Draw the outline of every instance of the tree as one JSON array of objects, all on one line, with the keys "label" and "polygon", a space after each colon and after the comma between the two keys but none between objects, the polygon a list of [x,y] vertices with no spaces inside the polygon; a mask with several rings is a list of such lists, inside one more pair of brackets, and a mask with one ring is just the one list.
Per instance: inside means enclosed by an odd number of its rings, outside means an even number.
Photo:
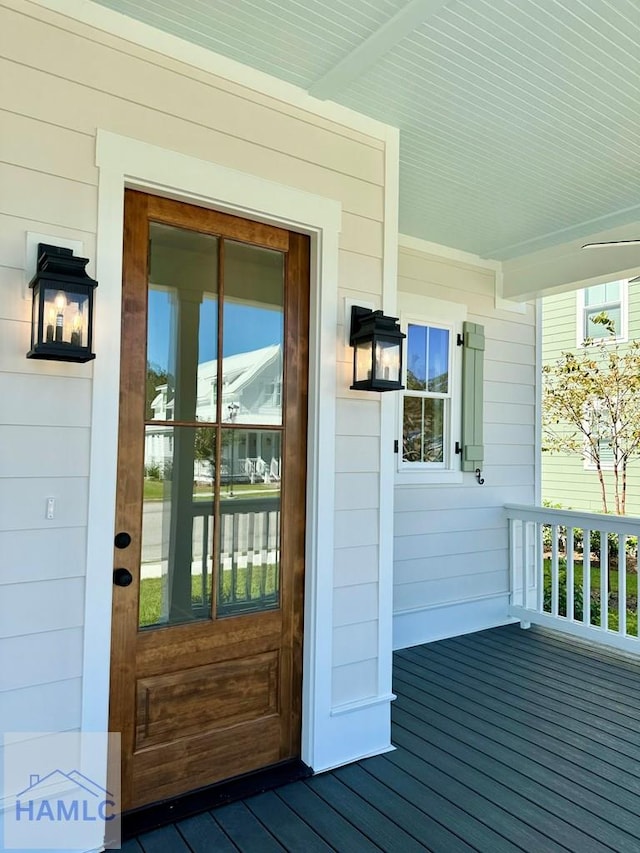
[{"label": "tree", "polygon": [[153,419],[153,411],[150,406],[157,394],[157,388],[167,384],[168,380],[168,375],[166,371],[158,365],[147,361],[146,382],[146,402],[145,417],[147,421]]},{"label": "tree", "polygon": [[[593,463],[599,479],[603,512],[608,513],[611,506],[618,515],[625,515],[628,465],[633,457],[640,455],[640,341],[634,341],[621,347],[607,339],[594,340],[588,338],[579,352],[565,352],[555,363],[543,366],[543,451],[587,455]],[[604,460],[612,465],[613,504],[609,498],[603,464]],[[604,326],[611,334],[615,334],[613,323],[603,312],[592,320]]]}]

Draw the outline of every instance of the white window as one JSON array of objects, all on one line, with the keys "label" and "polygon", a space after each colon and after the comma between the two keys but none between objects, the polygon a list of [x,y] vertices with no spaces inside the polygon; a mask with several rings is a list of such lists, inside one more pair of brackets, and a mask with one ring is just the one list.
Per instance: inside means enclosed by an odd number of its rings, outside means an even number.
[{"label": "white window", "polygon": [[403,383],[406,389],[399,394],[397,454],[398,481],[403,483],[458,482],[462,480],[460,457],[455,451],[455,443],[460,440],[460,403],[461,347],[457,347],[457,336],[462,332],[462,322],[466,314],[466,307],[443,301],[401,294],[399,300],[401,311],[401,327],[405,334],[403,362]]},{"label": "white window", "polygon": [[[577,343],[580,347],[586,338],[597,340],[626,341],[628,337],[627,320],[627,300],[628,282],[623,280],[596,285],[582,290],[578,292],[577,307]],[[603,315],[613,324],[615,335],[610,334],[608,326],[593,320]]]},{"label": "white window", "polygon": [[585,437],[584,467],[591,470],[596,468],[596,454],[600,461],[600,467],[605,470],[612,470],[614,466],[615,455],[614,450],[614,432],[611,417],[605,408],[603,402],[596,402],[588,407],[585,419],[585,427],[590,437]]}]

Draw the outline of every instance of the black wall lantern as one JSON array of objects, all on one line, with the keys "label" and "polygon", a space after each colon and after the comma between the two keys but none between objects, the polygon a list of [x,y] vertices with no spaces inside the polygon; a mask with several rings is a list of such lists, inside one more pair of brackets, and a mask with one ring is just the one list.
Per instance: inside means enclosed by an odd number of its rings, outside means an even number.
[{"label": "black wall lantern", "polygon": [[400,331],[398,318],[385,316],[381,310],[373,311],[357,306],[352,306],[351,317],[350,343],[354,348],[353,377],[352,389],[359,390],[379,391],[402,390],[402,341],[406,336]]},{"label": "black wall lantern", "polygon": [[73,362],[86,362],[95,358],[92,348],[94,290],[98,283],[87,275],[85,268],[89,259],[75,257],[71,249],[57,247],[40,243],[38,247],[37,271],[29,286],[33,289],[31,347],[26,357]]}]

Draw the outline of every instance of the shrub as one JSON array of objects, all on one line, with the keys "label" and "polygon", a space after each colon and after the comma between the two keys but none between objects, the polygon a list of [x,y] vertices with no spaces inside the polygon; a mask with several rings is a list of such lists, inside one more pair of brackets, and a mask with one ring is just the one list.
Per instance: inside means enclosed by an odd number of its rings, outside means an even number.
[{"label": "shrub", "polygon": [[155,480],[160,480],[160,467],[158,463],[151,463],[145,466],[145,475],[148,479]]},{"label": "shrub", "polygon": [[[562,569],[558,572],[558,615],[567,616],[567,589],[566,570]],[[584,617],[584,597],[582,585],[574,579],[574,619],[582,621]],[[552,608],[551,572],[545,572],[543,606],[544,611],[550,613]],[[600,601],[598,593],[591,593],[590,621],[592,625],[600,625]]]}]

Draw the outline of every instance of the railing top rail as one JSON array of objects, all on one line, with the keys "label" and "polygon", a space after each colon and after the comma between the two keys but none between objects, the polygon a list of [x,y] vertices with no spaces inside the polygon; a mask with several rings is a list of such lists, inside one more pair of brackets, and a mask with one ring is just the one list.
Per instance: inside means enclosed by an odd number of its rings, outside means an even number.
[{"label": "railing top rail", "polygon": [[504,508],[508,519],[514,519],[567,526],[593,530],[599,530],[634,535],[640,534],[640,517],[620,516],[536,506],[513,504],[506,504]]},{"label": "railing top rail", "polygon": [[[249,498],[239,497],[232,499],[222,495],[220,502],[220,511],[222,515],[229,514],[243,514],[279,511],[280,507],[280,497],[277,493],[273,495]],[[208,500],[193,500],[191,506],[193,517],[212,515],[213,511],[213,502]]]}]

